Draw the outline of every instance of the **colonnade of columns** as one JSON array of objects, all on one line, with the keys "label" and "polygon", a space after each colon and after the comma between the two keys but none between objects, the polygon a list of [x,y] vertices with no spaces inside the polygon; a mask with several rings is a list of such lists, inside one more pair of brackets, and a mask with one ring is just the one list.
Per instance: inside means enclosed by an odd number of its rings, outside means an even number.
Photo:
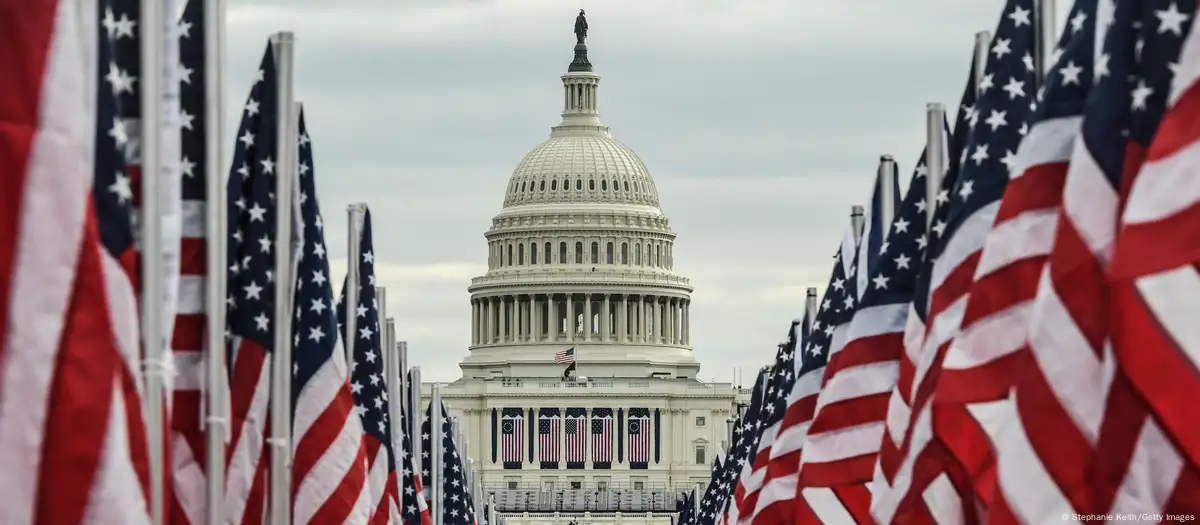
[{"label": "colonnade of columns", "polygon": [[493,344],[603,342],[656,344],[682,346],[690,345],[689,328],[690,299],[685,297],[629,294],[550,293],[482,296],[472,298],[472,346]]}]

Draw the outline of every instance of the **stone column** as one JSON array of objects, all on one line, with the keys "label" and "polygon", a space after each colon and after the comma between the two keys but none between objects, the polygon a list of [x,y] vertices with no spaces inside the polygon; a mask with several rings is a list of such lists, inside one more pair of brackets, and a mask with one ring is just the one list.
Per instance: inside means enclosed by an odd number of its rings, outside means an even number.
[{"label": "stone column", "polygon": [[484,297],[480,299],[483,310],[484,316],[481,326],[483,337],[480,344],[491,344],[492,312],[492,305],[490,297]]},{"label": "stone column", "polygon": [[526,311],[526,301],[522,300],[522,295],[517,295],[515,299],[516,303],[516,311],[517,327],[516,334],[518,343],[526,340],[528,336],[528,332],[526,326],[528,318],[528,314]]},{"label": "stone column", "polygon": [[524,338],[524,315],[522,306],[523,302],[520,295],[512,296],[512,317],[516,330],[512,331],[512,335],[519,344]]},{"label": "stone column", "polygon": [[530,296],[530,342],[539,342],[541,339],[540,322],[541,312],[539,300],[537,293]]},{"label": "stone column", "polygon": [[660,344],[662,332],[660,297],[655,297],[651,305],[651,313],[653,321],[652,326],[648,333],[651,337],[650,342],[654,344]]},{"label": "stone column", "polygon": [[558,340],[558,324],[557,305],[556,294],[552,293],[547,294],[548,311],[547,334],[547,342],[554,342]]},{"label": "stone column", "polygon": [[683,309],[683,319],[682,323],[683,327],[683,344],[690,345],[690,300],[684,302]]},{"label": "stone column", "polygon": [[591,294],[583,294],[583,300],[584,336],[583,340],[589,343],[592,339],[593,325],[593,312],[591,298]]},{"label": "stone column", "polygon": [[603,296],[602,315],[600,319],[600,325],[602,334],[601,339],[604,342],[610,342],[610,334],[612,331],[612,325],[610,315],[611,310],[609,294],[605,293]]},{"label": "stone column", "polygon": [[649,339],[646,334],[647,322],[646,295],[641,295],[637,310],[638,318],[637,326],[638,328],[638,333],[637,342],[649,342]]},{"label": "stone column", "polygon": [[675,299],[671,297],[666,297],[663,304],[664,310],[664,331],[664,344],[673,344],[675,331],[674,324],[674,317]]},{"label": "stone column", "polygon": [[617,342],[628,342],[628,294],[622,294],[619,308],[618,306],[617,327]]},{"label": "stone column", "polygon": [[574,308],[573,294],[569,293],[566,296],[566,311],[567,315],[566,324],[566,342],[574,342],[576,333],[576,318]]},{"label": "stone column", "polygon": [[478,314],[476,301],[473,298],[470,302],[471,308],[471,344],[473,345],[477,344],[478,334]]}]

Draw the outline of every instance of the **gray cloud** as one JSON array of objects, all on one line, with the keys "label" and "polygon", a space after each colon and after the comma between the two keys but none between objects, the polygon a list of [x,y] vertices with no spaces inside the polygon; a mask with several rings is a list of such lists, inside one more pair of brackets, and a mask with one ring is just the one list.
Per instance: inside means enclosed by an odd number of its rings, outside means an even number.
[{"label": "gray cloud", "polygon": [[[892,152],[907,172],[922,147],[924,102],[943,101],[953,110],[967,73],[974,31],[993,27],[1001,4],[941,0],[825,2],[702,0],[689,1],[587,0],[590,57],[601,75],[600,110],[616,137],[638,151],[655,176],[664,208],[680,237],[676,252],[677,269],[695,283],[693,341],[706,378],[728,379],[735,365],[750,370],[767,363],[792,318],[800,316],[805,286],[824,287],[849,206],[866,197],[879,153]],[[345,205],[363,200],[372,206],[380,265],[378,282],[389,287],[389,309],[427,378],[453,379],[469,340],[469,277],[483,273],[486,250],[482,235],[500,206],[508,176],[527,150],[546,138],[561,109],[560,77],[571,58],[573,7],[552,0],[382,1],[253,0],[230,7],[229,127],[233,126],[269,32],[286,28],[297,33],[297,93],[305,102],[331,253],[345,253]],[[334,260],[334,276],[344,272],[344,260]]]}]

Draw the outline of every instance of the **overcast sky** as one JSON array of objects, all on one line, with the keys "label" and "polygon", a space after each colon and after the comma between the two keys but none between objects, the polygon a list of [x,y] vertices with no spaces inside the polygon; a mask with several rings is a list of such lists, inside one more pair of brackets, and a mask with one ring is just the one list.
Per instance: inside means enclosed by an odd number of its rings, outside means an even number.
[{"label": "overcast sky", "polygon": [[[740,366],[748,383],[757,367],[768,364],[792,319],[801,316],[805,287],[823,288],[851,206],[868,197],[880,153],[896,155],[905,182],[923,145],[925,102],[944,102],[952,112],[968,72],[974,32],[994,29],[1003,1],[923,0],[602,0],[234,0],[229,10],[229,128],[236,120],[269,33],[291,29],[297,35],[297,95],[305,104],[330,254],[345,254],[346,205],[363,200],[371,206],[375,229],[377,283],[388,287],[388,312],[427,379],[455,380],[470,340],[469,280],[486,272],[485,231],[500,208],[509,175],[527,151],[547,138],[561,111],[561,77],[572,57],[573,21],[579,8],[587,9],[589,57],[602,78],[598,101],[604,123],[645,161],[656,182],[663,208],[677,234],[675,270],[693,281],[692,338],[703,379],[729,381]],[[336,283],[344,273],[345,256],[330,256]]]}]

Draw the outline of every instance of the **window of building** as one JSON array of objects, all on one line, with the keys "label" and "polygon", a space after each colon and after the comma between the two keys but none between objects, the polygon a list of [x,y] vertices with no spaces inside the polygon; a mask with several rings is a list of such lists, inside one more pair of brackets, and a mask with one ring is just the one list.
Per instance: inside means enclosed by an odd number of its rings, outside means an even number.
[{"label": "window of building", "polygon": [[526,183],[524,182],[522,182],[520,187],[522,192],[526,190]]},{"label": "window of building", "polygon": [[545,479],[547,480],[543,480],[543,488],[548,491],[553,490],[555,485],[555,481],[551,479]]},{"label": "window of building", "polygon": [[558,264],[562,264],[567,262],[567,244],[564,242],[560,242],[560,247]]},{"label": "window of building", "polygon": [[580,481],[571,481],[570,484],[570,488],[573,489],[581,489],[582,487],[582,482]]},{"label": "window of building", "polygon": [[582,190],[582,179],[577,179],[576,182],[576,190]]},{"label": "window of building", "polygon": [[599,262],[599,245],[596,241],[591,244],[591,258],[589,262],[595,264]]},{"label": "window of building", "polygon": [[601,189],[602,191],[606,191],[607,189],[607,182],[606,180],[602,180],[601,183]]},{"label": "window of building", "polygon": [[589,191],[594,191],[595,189],[595,181],[593,180],[589,180]]},{"label": "window of building", "polygon": [[[551,183],[551,190],[553,191],[557,190],[557,180],[552,180]],[[544,185],[544,180],[543,183]]]},{"label": "window of building", "polygon": [[707,465],[706,451],[706,447],[702,446],[695,446],[695,465]]},{"label": "window of building", "polygon": [[612,190],[614,193],[618,191],[619,191],[619,186],[618,182],[615,178],[612,183]]},{"label": "window of building", "polygon": [[535,266],[538,262],[537,260],[538,256],[538,248],[536,243],[530,245],[530,264]]},{"label": "window of building", "polygon": [[570,183],[569,179],[564,178],[562,185],[563,190],[566,191],[570,189]]},{"label": "window of building", "polygon": [[545,191],[545,180],[542,180],[539,185],[539,190],[541,191]]},{"label": "window of building", "polygon": [[702,416],[697,416],[695,419],[695,426],[699,427],[703,427],[706,426],[706,417]]},{"label": "window of building", "polygon": [[583,242],[577,242],[575,248],[575,257],[574,262],[578,264],[583,262]]},{"label": "window of building", "polygon": [[596,480],[596,487],[597,491],[602,492],[606,492],[608,489],[608,480]]},{"label": "window of building", "polygon": [[642,248],[641,244],[635,244],[634,249],[634,264],[640,266],[642,263]]},{"label": "window of building", "polygon": [[543,256],[544,258],[543,264],[550,264],[552,255],[552,246],[550,242],[546,242],[544,246]]},{"label": "window of building", "polygon": [[507,247],[507,257],[506,261],[504,265],[507,266],[511,266],[513,258],[513,245],[509,244]]},{"label": "window of building", "polygon": [[518,481],[512,480],[508,481],[507,480],[507,485],[508,489],[514,490],[518,489]]},{"label": "window of building", "polygon": [[642,481],[635,481],[632,483],[634,491],[635,490],[644,490],[644,482]]},{"label": "window of building", "polygon": [[628,181],[624,181],[623,188],[624,186],[624,191],[627,192],[630,190],[629,183]]},{"label": "window of building", "polygon": [[628,243],[622,241],[621,249],[621,253],[620,264],[625,265],[629,263],[629,254]]},{"label": "window of building", "polygon": [[661,261],[660,257],[661,253],[661,249],[660,245],[655,245],[654,250],[654,266],[660,266]]},{"label": "window of building", "polygon": [[525,248],[524,244],[520,244],[522,245],[518,245],[518,265],[525,265]]}]

